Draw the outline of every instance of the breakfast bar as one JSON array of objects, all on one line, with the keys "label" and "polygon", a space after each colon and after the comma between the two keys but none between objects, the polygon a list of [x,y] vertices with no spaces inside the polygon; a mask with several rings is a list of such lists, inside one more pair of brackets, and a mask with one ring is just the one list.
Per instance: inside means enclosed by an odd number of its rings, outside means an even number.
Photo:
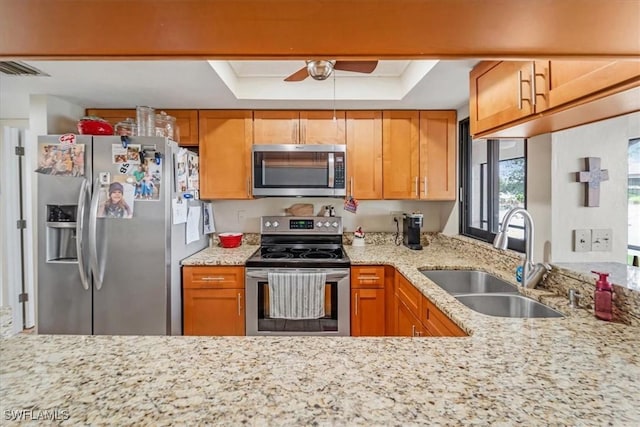
[{"label": "breakfast bar", "polygon": [[[465,307],[417,271],[421,268],[486,268],[480,258],[432,243],[421,254],[393,245],[372,245],[362,248],[344,246],[353,264],[391,263],[470,336],[457,338],[345,337],[289,337],[81,336],[16,335],[0,341],[0,396],[5,424],[18,423],[7,411],[32,410],[32,414],[65,409],[70,417],[61,424],[167,425],[171,424],[266,425],[454,425],[637,425],[640,421],[640,407],[635,403],[640,390],[640,340],[637,327],[596,320],[588,310],[569,308],[565,298],[546,291],[534,291],[542,301],[562,311],[564,318],[532,319],[501,318],[482,315]],[[233,249],[209,248],[185,262],[196,264],[241,264],[252,252],[248,246]],[[488,272],[501,275],[499,268]]]}]

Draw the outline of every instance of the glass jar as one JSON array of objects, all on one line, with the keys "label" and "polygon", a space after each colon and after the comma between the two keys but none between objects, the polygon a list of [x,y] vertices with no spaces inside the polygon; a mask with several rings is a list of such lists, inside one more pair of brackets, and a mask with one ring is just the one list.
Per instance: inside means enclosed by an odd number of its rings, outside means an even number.
[{"label": "glass jar", "polygon": [[156,133],[155,130],[156,125],[155,122],[156,117],[154,108],[146,106],[136,106],[138,136],[155,136]]},{"label": "glass jar", "polygon": [[130,118],[126,118],[125,120],[120,122],[116,124],[114,134],[120,136],[137,136],[137,126],[136,121]]},{"label": "glass jar", "polygon": [[176,134],[175,136],[176,121],[175,117],[168,115],[166,112],[162,111],[156,115],[156,136],[166,137],[170,139],[175,141]]}]

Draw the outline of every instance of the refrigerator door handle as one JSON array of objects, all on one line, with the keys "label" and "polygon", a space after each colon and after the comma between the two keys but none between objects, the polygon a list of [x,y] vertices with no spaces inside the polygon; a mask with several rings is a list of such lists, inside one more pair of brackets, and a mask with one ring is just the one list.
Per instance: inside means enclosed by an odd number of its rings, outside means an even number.
[{"label": "refrigerator door handle", "polygon": [[79,272],[82,286],[85,290],[89,290],[89,286],[87,274],[84,262],[83,239],[84,222],[86,202],[87,196],[90,191],[90,183],[85,179],[83,179],[80,190],[77,207],[76,236],[76,251],[77,255]]},{"label": "refrigerator door handle", "polygon": [[95,286],[97,290],[100,290],[102,286],[102,275],[99,268],[97,250],[97,217],[99,205],[99,199],[100,179],[96,178],[94,186],[94,189],[91,200],[90,216],[89,221],[89,227],[90,263],[93,274]]}]

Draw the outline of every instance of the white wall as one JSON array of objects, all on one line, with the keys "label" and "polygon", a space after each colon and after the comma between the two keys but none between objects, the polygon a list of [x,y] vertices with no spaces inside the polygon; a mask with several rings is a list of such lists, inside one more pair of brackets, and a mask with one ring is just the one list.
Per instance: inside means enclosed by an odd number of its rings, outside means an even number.
[{"label": "white wall", "polygon": [[[628,169],[628,144],[629,140],[640,136],[640,112],[622,116],[552,134],[551,199],[553,212],[551,227],[552,244],[551,249],[552,262],[583,262],[612,261],[626,263],[628,223],[627,191]],[[600,207],[584,207],[585,184],[575,182],[575,172],[585,170],[584,157],[600,157],[602,161],[602,168],[609,170],[609,180],[601,183]],[[573,229],[585,229],[602,228],[611,228],[613,232],[612,252],[573,252]],[[536,173],[530,169],[529,173]]]},{"label": "white wall", "polygon": [[551,148],[552,134],[544,134],[527,139],[527,189],[526,202],[528,211],[534,219],[535,226],[533,259],[537,262],[551,262],[551,229],[552,217],[551,194],[551,160],[552,152]]},{"label": "white wall", "polygon": [[[6,264],[7,258],[4,252],[4,245],[0,245],[0,306],[6,305],[8,296],[8,278],[7,273],[8,269]],[[0,119],[0,148],[0,152],[4,152],[4,127],[10,127],[24,129],[28,127],[28,119]],[[12,183],[8,182],[0,182],[0,202],[4,207],[10,203],[3,188]],[[5,225],[4,210],[0,208],[0,242],[4,242],[6,234]],[[4,169],[7,167],[5,163],[14,161],[14,158],[10,157],[4,158],[4,155],[0,162],[0,167]]]}]

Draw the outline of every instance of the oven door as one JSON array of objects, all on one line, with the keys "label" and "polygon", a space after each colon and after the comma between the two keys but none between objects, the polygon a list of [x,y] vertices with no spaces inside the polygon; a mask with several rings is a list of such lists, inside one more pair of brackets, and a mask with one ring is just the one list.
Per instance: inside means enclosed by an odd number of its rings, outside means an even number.
[{"label": "oven door", "polygon": [[[350,272],[349,268],[323,269],[269,268],[246,268],[246,294],[246,335],[307,335],[350,336]],[[295,275],[299,273],[316,273],[321,272],[326,274],[326,282],[324,288],[324,317],[313,319],[295,320],[272,317],[273,310],[269,305],[269,289],[268,272],[275,272]]]},{"label": "oven door", "polygon": [[338,145],[314,145],[285,144],[281,145],[256,145],[252,146],[253,196],[331,196],[338,197],[346,195],[345,175],[346,171],[346,146]]}]

